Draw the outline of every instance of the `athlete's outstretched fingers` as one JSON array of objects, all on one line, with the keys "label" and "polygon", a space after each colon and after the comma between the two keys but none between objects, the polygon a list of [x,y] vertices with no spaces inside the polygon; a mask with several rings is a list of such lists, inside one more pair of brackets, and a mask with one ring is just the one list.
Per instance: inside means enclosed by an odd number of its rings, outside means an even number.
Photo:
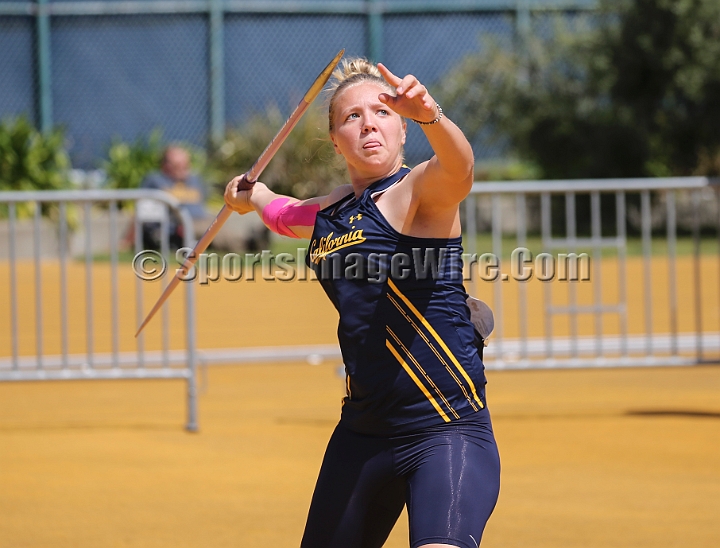
[{"label": "athlete's outstretched fingers", "polygon": [[407,75],[401,78],[394,74],[384,65],[378,63],[378,68],[386,82],[396,88],[396,96],[389,93],[380,93],[378,97],[380,101],[388,106],[401,116],[417,120],[430,122],[437,117],[435,102],[425,86],[413,75]]},{"label": "athlete's outstretched fingers", "polygon": [[386,66],[381,63],[378,63],[377,66],[383,77],[391,86],[396,87],[401,83],[402,79],[391,72]]},{"label": "athlete's outstretched fingers", "polygon": [[397,91],[398,95],[404,95],[408,98],[414,97],[417,93],[417,89],[420,84],[417,78],[413,75],[406,75],[401,81],[397,87]]},{"label": "athlete's outstretched fingers", "polygon": [[418,99],[426,109],[433,108],[435,104],[426,87],[413,75],[407,75],[402,81],[401,86],[405,91],[403,95],[408,99]]},{"label": "athlete's outstretched fingers", "polygon": [[404,96],[409,99],[416,99],[420,101],[425,109],[431,109],[435,104],[426,87],[416,80],[407,90]]}]

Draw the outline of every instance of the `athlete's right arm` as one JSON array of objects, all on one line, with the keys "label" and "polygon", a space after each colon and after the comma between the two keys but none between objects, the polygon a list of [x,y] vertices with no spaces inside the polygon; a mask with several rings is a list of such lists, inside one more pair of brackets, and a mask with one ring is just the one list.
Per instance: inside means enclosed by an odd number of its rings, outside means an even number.
[{"label": "athlete's right arm", "polygon": [[333,203],[350,193],[353,188],[349,185],[345,185],[335,188],[329,195],[302,200],[278,194],[272,191],[264,183],[257,182],[253,185],[248,185],[243,176],[234,177],[228,184],[224,196],[226,205],[240,214],[256,211],[268,228],[279,234],[296,238],[311,238],[316,215],[319,210]]}]

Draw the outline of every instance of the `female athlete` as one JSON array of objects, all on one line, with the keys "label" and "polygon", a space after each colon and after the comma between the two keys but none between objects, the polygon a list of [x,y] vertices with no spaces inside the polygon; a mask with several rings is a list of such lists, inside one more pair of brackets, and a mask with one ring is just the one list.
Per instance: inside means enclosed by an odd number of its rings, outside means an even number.
[{"label": "female athlete", "polygon": [[[485,377],[463,285],[459,204],[472,188],[474,159],[470,144],[414,76],[398,77],[380,63],[376,66],[363,59],[351,59],[338,68],[329,105],[329,133],[336,152],[344,157],[352,184],[336,188],[326,196],[301,201],[276,194],[260,182],[249,186],[241,175],[226,185],[225,204],[242,214],[255,210],[269,228],[280,234],[310,239],[308,261],[339,313],[338,335],[347,376],[347,389],[340,420],[328,444],[312,500],[301,546],[305,548],[369,548],[382,546],[403,509],[407,504],[411,548],[477,548],[499,493],[499,459],[485,399]],[[421,125],[435,156],[411,169],[403,166],[403,147],[406,137],[406,118]]]}]

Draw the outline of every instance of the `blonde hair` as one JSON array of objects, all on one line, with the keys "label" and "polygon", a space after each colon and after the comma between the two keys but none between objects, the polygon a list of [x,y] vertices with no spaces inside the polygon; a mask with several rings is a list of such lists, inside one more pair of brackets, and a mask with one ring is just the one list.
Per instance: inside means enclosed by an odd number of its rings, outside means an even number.
[{"label": "blonde hair", "polygon": [[336,99],[343,90],[355,84],[366,82],[375,83],[387,89],[389,93],[394,95],[394,88],[385,81],[376,65],[364,58],[357,57],[355,58],[343,59],[340,66],[333,72],[330,85],[328,91],[330,97],[328,105],[328,113],[329,131],[332,132],[334,127],[334,114],[333,112]]}]

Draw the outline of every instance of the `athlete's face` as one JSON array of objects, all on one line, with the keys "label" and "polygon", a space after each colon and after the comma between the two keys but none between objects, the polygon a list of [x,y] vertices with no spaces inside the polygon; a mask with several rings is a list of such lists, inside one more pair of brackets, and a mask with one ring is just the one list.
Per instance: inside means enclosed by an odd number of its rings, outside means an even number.
[{"label": "athlete's face", "polygon": [[343,155],[351,175],[364,179],[376,179],[394,172],[402,166],[402,155],[406,132],[406,125],[402,118],[378,99],[379,93],[388,93],[388,89],[378,84],[370,82],[363,82],[344,89],[334,103],[334,126],[331,136],[336,152]]}]

